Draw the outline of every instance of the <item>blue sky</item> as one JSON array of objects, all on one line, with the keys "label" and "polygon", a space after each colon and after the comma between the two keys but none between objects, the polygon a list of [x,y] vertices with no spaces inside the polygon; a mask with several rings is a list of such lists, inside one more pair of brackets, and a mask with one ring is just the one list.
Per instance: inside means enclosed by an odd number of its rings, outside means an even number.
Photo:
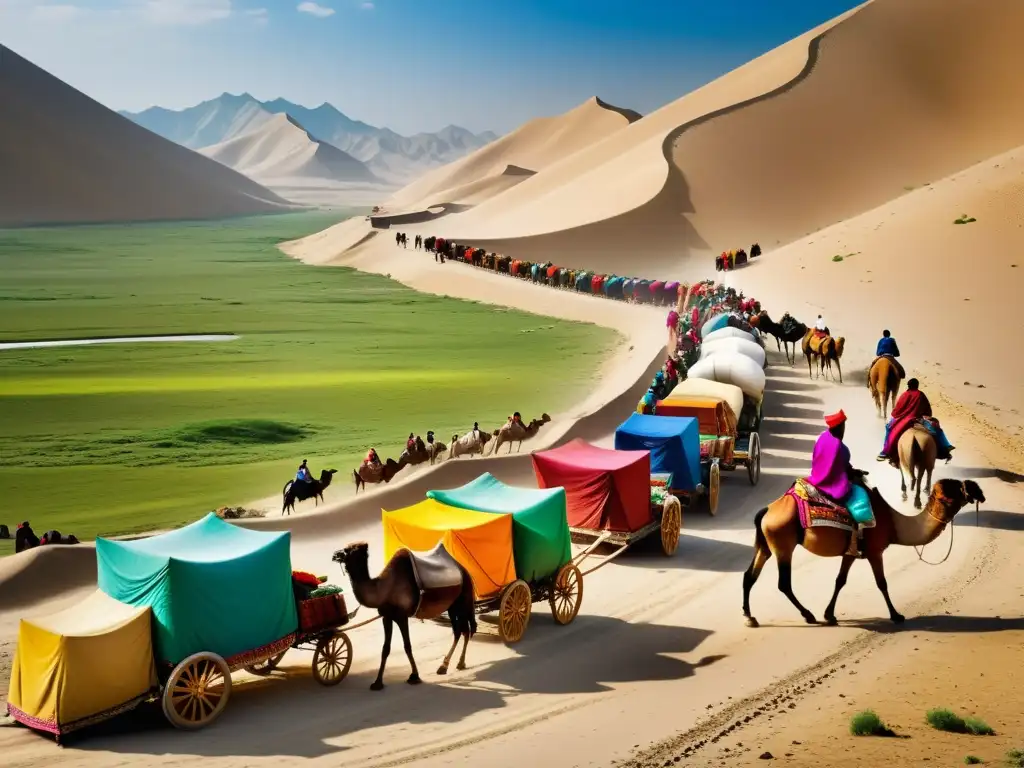
[{"label": "blue sky", "polygon": [[646,113],[859,3],[848,0],[404,0],[0,0],[0,42],[111,108],[137,110],[156,104],[179,109],[226,92],[249,92],[263,100],[281,97],[312,107],[327,100],[351,117],[408,134],[454,123],[476,131],[491,129],[503,133],[533,117],[562,112],[592,96]]}]

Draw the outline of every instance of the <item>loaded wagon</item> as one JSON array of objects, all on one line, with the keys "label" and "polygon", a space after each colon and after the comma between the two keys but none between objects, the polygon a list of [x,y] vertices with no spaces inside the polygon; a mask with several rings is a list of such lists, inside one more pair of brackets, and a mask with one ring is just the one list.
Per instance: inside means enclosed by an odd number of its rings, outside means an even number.
[{"label": "loaded wagon", "polygon": [[20,723],[61,736],[131,709],[146,700],[160,700],[164,715],[177,728],[195,730],[211,723],[224,712],[231,692],[231,673],[243,668],[260,675],[275,667],[289,647],[306,647],[313,650],[312,672],[322,685],[336,685],[348,674],[352,656],[351,642],[340,628],[350,620],[341,592],[311,598],[292,581],[289,532],[256,532],[229,524],[211,513],[205,519],[169,533],[133,541],[96,540],[99,589],[90,598],[54,616],[22,621],[9,698],[9,713]]},{"label": "loaded wagon", "polygon": [[441,543],[449,554],[469,572],[473,580],[477,614],[498,612],[498,632],[506,643],[517,643],[524,635],[535,602],[548,601],[555,622],[562,625],[572,622],[578,613],[583,595],[582,575],[572,555],[570,535],[565,514],[565,493],[562,488],[543,490],[511,487],[486,473],[475,481],[453,490],[429,491],[427,500],[400,510],[383,512],[385,558],[389,558],[400,548],[423,552]]}]

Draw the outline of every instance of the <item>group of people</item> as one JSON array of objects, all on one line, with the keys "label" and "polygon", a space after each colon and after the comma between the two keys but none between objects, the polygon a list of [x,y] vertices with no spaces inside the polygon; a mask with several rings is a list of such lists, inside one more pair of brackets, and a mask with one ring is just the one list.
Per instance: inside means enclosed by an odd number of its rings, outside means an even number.
[{"label": "group of people", "polygon": [[[742,248],[738,250],[724,251],[715,258],[715,265],[716,271],[729,271],[748,263],[748,253]],[[761,248],[758,243],[754,243],[751,248],[749,258],[755,258],[761,255]]]},{"label": "group of people", "polygon": [[[79,540],[73,534],[63,535],[58,530],[50,530],[44,533],[42,537],[36,535],[28,521],[24,521],[17,526],[15,533],[15,553],[19,553],[36,547],[57,544],[78,544]],[[6,533],[6,535],[0,535],[0,538],[9,538],[9,533],[6,526],[0,525],[0,533]]]},{"label": "group of people", "polygon": [[[825,416],[826,430],[818,438],[813,449],[811,473],[806,482],[828,498],[846,507],[858,528],[874,526],[874,518],[868,493],[861,481],[864,473],[852,467],[850,450],[843,442],[847,419],[843,410]],[[877,461],[899,466],[898,447],[899,439],[907,430],[919,425],[927,429],[935,439],[938,451],[937,458],[950,461],[954,450],[937,420],[933,416],[930,403],[915,377],[907,381],[907,389],[896,402],[886,426],[882,449],[877,457]],[[876,358],[887,357],[898,365],[899,348],[889,330],[885,330],[876,347]],[[852,536],[847,556],[858,556],[857,536]],[[825,323],[819,314],[816,329]]]}]

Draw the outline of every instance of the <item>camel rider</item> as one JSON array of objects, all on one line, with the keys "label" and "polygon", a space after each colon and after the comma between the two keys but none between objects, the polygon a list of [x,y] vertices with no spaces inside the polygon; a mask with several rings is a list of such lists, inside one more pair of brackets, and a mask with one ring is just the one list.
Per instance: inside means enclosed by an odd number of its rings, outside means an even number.
[{"label": "camel rider", "polygon": [[420,436],[416,436],[415,441],[415,449],[417,453],[421,454],[425,453],[426,449],[423,440]]},{"label": "camel rider", "polygon": [[313,479],[307,465],[307,460],[303,459],[296,474],[295,480],[298,482],[303,482],[310,483]]},{"label": "camel rider", "polygon": [[525,429],[520,413],[517,410],[513,415],[511,421],[512,425],[517,425],[521,428]]},{"label": "camel rider", "polygon": [[884,356],[889,358],[892,364],[896,367],[899,377],[903,378],[906,374],[905,370],[902,365],[897,359],[901,354],[894,338],[892,338],[889,330],[884,330],[882,337],[876,346],[876,357],[869,368],[870,369],[878,359]]},{"label": "camel rider", "polygon": [[826,330],[827,326],[821,314],[819,314],[815,322],[815,331],[820,335],[824,335]]},{"label": "camel rider", "polygon": [[416,449],[416,442],[413,433],[410,433],[408,437],[406,445],[406,449],[409,453],[413,453]]},{"label": "camel rider", "polygon": [[[854,471],[850,462],[850,449],[842,442],[845,434],[846,414],[842,410],[824,417],[828,429],[819,436],[813,450],[811,475],[805,480],[824,495],[846,508],[853,519],[855,531],[859,536],[859,528],[874,526],[874,518],[868,493],[862,485],[851,482],[850,475]],[[858,556],[857,535],[853,535],[847,556]]]},{"label": "camel rider", "polygon": [[475,441],[479,442],[480,438],[480,432],[478,422],[474,422],[472,430],[472,434]]},{"label": "camel rider", "polygon": [[379,467],[381,464],[380,460],[375,448],[371,448],[363,462],[364,466],[373,467]]},{"label": "camel rider", "polygon": [[937,420],[932,417],[932,410],[928,398],[919,388],[919,382],[915,377],[907,381],[907,388],[897,401],[891,413],[891,417],[886,426],[886,433],[882,450],[876,459],[880,461],[888,461],[898,467],[898,444],[902,434],[920,422],[935,439],[937,448],[937,458],[943,459],[948,463],[952,457],[951,453],[955,448],[949,441]]}]

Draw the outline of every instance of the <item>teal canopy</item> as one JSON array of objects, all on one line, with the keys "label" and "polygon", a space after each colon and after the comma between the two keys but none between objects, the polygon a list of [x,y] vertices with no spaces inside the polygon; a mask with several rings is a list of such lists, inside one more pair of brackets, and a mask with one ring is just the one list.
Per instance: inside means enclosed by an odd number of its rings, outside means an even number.
[{"label": "teal canopy", "polygon": [[298,624],[294,595],[292,591],[289,532],[260,532],[233,526],[212,513],[197,522],[171,532],[134,541],[96,540],[99,588],[110,597],[133,606],[149,606],[152,610],[155,654],[159,661],[176,664],[199,651],[210,651],[227,658],[271,644],[296,631]]},{"label": "teal canopy", "polygon": [[567,519],[565,489],[560,487],[548,489],[522,488],[507,485],[487,472],[473,481],[453,490],[428,491],[427,497],[451,506],[495,514],[511,514],[513,518],[513,546],[517,577],[532,583],[552,576],[571,559],[571,542]]}]

